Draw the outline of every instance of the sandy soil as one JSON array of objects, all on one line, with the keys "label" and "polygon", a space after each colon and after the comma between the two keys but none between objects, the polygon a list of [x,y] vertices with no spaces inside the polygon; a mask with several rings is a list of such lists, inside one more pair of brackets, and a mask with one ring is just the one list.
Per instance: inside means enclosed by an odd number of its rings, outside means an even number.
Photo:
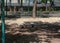
[{"label": "sandy soil", "polygon": [[51,41],[51,43],[60,43],[60,39],[57,38],[53,38]]},{"label": "sandy soil", "polygon": [[[56,22],[60,22],[60,17],[51,17],[47,18],[19,18],[15,20],[11,19],[9,20],[5,20],[5,23],[11,25],[9,24],[16,23],[19,25],[25,22],[29,22],[38,21],[47,22],[51,23]],[[60,43],[60,39],[57,38],[53,38],[51,41],[51,43]],[[0,21],[1,23],[1,19]],[[26,33],[25,32],[25,34],[26,34]]]},{"label": "sandy soil", "polygon": [[[16,23],[20,25],[21,24],[25,22],[29,22],[38,21],[47,22],[51,23],[56,22],[60,22],[60,17],[50,17],[48,18],[20,18],[13,20],[14,19],[6,20],[5,19],[5,23],[8,24]],[[1,19],[0,21],[1,23]]]}]

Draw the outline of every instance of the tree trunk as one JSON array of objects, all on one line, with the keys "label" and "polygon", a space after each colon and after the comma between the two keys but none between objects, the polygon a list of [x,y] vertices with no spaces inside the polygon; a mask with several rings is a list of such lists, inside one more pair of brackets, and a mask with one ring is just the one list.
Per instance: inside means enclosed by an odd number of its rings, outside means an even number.
[{"label": "tree trunk", "polygon": [[11,6],[11,0],[9,0],[10,4]]},{"label": "tree trunk", "polygon": [[23,6],[22,8],[23,4],[23,0],[21,0],[21,11],[23,11]]},{"label": "tree trunk", "polygon": [[21,0],[21,6],[22,8],[23,1],[24,0]]},{"label": "tree trunk", "polygon": [[46,10],[47,12],[48,9],[47,4],[47,0],[45,0]]},{"label": "tree trunk", "polygon": [[18,0],[18,4],[20,4],[20,0]]},{"label": "tree trunk", "polygon": [[28,5],[28,13],[30,9],[30,0],[29,0]]},{"label": "tree trunk", "polygon": [[14,6],[14,15],[16,12],[16,6]]},{"label": "tree trunk", "polygon": [[48,11],[47,3],[46,5],[45,3],[46,7],[46,11]]},{"label": "tree trunk", "polygon": [[10,6],[10,13],[12,13],[12,10]]},{"label": "tree trunk", "polygon": [[10,8],[9,6],[10,10],[10,14],[12,12],[11,5],[11,0],[9,0],[10,4]]},{"label": "tree trunk", "polygon": [[[20,5],[21,4],[20,1],[22,0],[18,0],[18,4]],[[18,13],[20,13],[20,8],[18,8]]]},{"label": "tree trunk", "polygon": [[37,2],[36,1],[38,0],[34,0],[33,11],[33,18],[37,17],[36,16],[36,12],[37,6]]}]

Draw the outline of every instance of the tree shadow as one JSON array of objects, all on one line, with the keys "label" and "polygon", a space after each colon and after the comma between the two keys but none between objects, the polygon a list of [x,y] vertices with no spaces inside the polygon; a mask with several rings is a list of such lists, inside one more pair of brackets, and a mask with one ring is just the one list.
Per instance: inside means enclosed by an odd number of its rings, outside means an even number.
[{"label": "tree shadow", "polygon": [[59,26],[60,23],[55,22],[57,23],[51,23],[45,22],[47,23],[39,22],[26,22],[22,25],[20,25],[20,28],[27,29],[31,30],[31,31],[44,30],[50,31],[53,32],[58,32],[59,29],[60,31],[60,24]]},{"label": "tree shadow", "polygon": [[36,34],[24,35],[14,35],[14,36],[10,34],[11,35],[7,35],[6,38],[6,43],[15,43],[13,42],[18,43],[27,43],[34,42],[38,43],[39,41],[37,40],[40,40],[36,38],[38,38]]},{"label": "tree shadow", "polygon": [[[44,31],[48,33],[59,33],[60,34],[58,31],[59,29],[60,31],[60,23],[54,22],[56,23],[51,23],[45,22],[45,23],[40,21],[38,22],[26,22],[21,25],[15,24],[9,25],[7,26],[6,24],[6,31],[8,29],[10,32],[10,33],[6,33],[6,43],[25,43],[36,42],[36,43],[40,42],[38,35],[39,37],[39,35],[35,33],[35,35],[33,32],[39,31],[40,32],[44,32]],[[26,34],[28,35],[25,34],[21,35],[22,33],[26,32],[32,33],[32,34]],[[15,33],[17,31],[21,32],[21,34],[19,33],[18,33],[14,35],[12,33]],[[53,37],[57,37],[57,39],[59,35],[57,34],[55,35],[53,35]],[[48,37],[50,36],[48,35],[47,33]],[[50,37],[52,37],[51,35]],[[11,28],[8,28],[9,27]],[[11,30],[9,30],[9,29],[10,29]]]}]

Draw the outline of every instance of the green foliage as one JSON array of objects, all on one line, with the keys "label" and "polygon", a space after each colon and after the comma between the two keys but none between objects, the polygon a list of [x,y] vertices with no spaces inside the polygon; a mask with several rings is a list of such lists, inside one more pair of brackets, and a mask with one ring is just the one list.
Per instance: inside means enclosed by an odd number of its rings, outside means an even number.
[{"label": "green foliage", "polygon": [[45,0],[41,0],[42,4],[44,1]]},{"label": "green foliage", "polygon": [[54,0],[41,0],[41,3],[47,3],[47,1],[53,2],[52,1]]},{"label": "green foliage", "polygon": [[42,3],[47,3],[47,0],[41,0]]}]

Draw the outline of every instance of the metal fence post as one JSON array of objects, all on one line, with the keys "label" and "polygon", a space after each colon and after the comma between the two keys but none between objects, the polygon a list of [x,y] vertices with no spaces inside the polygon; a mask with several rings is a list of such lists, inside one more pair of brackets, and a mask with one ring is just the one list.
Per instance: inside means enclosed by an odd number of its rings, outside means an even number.
[{"label": "metal fence post", "polygon": [[4,4],[4,0],[1,0],[2,4],[1,2],[1,9],[2,13],[1,11],[1,15],[2,27],[2,43],[5,43],[5,11]]}]

